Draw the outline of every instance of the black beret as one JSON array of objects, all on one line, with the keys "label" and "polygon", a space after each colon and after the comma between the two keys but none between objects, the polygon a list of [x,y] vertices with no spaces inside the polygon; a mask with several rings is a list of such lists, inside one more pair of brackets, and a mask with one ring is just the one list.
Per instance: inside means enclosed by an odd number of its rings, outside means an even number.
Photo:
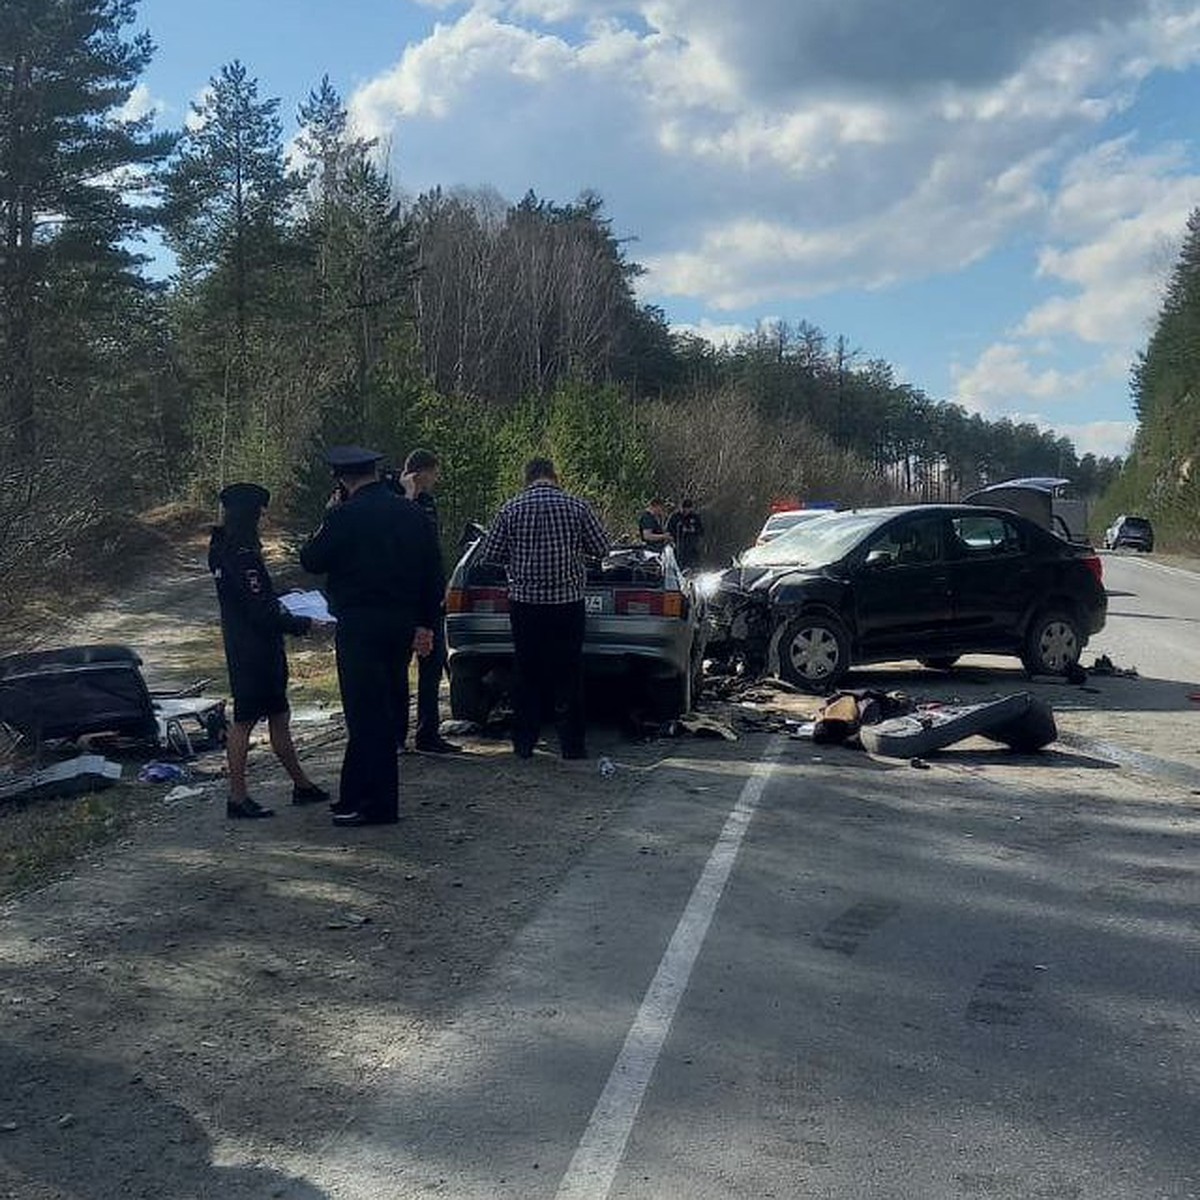
[{"label": "black beret", "polygon": [[345,472],[351,474],[367,473],[384,457],[380,452],[353,445],[331,447],[326,451],[325,460],[335,474]]},{"label": "black beret", "polygon": [[220,493],[219,498],[221,503],[227,510],[236,508],[260,510],[269,506],[270,494],[267,489],[255,483],[239,482],[227,486]]}]

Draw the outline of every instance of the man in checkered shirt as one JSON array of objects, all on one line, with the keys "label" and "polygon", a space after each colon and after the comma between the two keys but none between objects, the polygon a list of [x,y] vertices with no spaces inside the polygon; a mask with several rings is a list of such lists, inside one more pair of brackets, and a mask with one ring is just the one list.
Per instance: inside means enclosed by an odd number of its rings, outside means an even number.
[{"label": "man in checkered shirt", "polygon": [[563,759],[586,758],[583,694],[583,654],[587,560],[600,558],[609,550],[610,540],[588,504],[560,489],[553,463],[548,458],[531,459],[525,470],[526,489],[503,506],[485,538],[481,559],[505,565],[508,577],[509,609],[515,656],[513,746],[518,757],[531,758],[544,719],[555,716]]}]

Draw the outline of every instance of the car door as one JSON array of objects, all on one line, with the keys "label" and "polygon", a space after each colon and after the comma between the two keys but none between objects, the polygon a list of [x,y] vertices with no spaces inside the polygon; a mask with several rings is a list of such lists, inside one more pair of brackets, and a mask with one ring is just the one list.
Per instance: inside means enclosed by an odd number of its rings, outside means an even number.
[{"label": "car door", "polygon": [[1019,638],[1022,621],[1038,591],[1039,575],[1034,557],[1033,539],[1020,520],[1009,514],[982,512],[955,515],[950,519],[948,552],[955,635],[964,649],[984,649],[1010,646]]},{"label": "car door", "polygon": [[852,571],[854,603],[860,656],[864,658],[915,657],[936,652],[947,643],[952,606],[945,550],[945,519],[940,513],[911,513],[890,522],[871,536],[859,551],[858,564]]}]

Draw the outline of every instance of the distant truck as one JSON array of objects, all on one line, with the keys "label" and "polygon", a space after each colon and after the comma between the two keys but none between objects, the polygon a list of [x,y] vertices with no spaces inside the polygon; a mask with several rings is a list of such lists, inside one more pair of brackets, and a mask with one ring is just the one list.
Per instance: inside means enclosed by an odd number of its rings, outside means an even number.
[{"label": "distant truck", "polygon": [[964,503],[1006,508],[1025,516],[1069,542],[1088,543],[1088,502],[1069,496],[1071,480],[1049,477],[1033,477],[1005,481],[982,488],[962,498]]}]

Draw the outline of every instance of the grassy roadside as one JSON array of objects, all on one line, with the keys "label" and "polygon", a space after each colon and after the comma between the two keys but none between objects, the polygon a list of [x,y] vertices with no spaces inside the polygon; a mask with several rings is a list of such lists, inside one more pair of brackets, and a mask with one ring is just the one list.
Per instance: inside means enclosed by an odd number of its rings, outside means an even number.
[{"label": "grassy roadside", "polygon": [[68,868],[87,852],[115,839],[155,806],[161,809],[161,790],[128,784],[116,786],[98,793],[54,799],[41,799],[24,806],[11,801],[0,808],[0,896],[6,896],[44,884]]}]

